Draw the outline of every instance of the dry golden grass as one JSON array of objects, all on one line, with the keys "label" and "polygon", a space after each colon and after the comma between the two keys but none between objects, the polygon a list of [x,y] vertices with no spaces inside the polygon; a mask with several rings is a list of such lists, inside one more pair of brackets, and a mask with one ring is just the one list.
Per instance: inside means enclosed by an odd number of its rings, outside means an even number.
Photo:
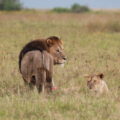
[{"label": "dry golden grass", "polygon": [[[118,120],[120,117],[120,76],[120,60],[119,62],[120,54],[120,15],[117,13],[108,12],[106,13],[96,13],[74,14],[58,14],[49,12],[31,11],[22,11],[20,12],[0,12],[0,120],[66,120]],[[18,69],[18,56],[21,49],[28,41],[38,38],[52,36],[50,35],[55,35],[59,36],[63,39],[66,53],[68,60],[64,68],[57,66],[54,67],[55,71],[54,76],[55,82],[58,87],[58,90],[49,95],[38,94],[36,90],[32,92],[28,91],[25,87],[21,76]],[[88,90],[86,86],[86,82],[83,76],[84,74],[97,73],[102,71],[105,75],[105,80],[108,85],[111,92],[110,95],[102,97],[97,98],[90,95]]]}]

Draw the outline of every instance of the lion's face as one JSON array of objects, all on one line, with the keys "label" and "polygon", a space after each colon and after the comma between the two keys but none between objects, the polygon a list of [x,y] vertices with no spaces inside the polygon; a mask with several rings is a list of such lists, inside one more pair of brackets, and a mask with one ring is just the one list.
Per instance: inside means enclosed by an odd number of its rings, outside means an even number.
[{"label": "lion's face", "polygon": [[100,84],[103,77],[103,74],[99,74],[97,75],[91,75],[87,76],[87,85],[89,89],[95,89],[97,85],[98,86]]},{"label": "lion's face", "polygon": [[50,48],[50,52],[54,59],[54,64],[64,64],[66,62],[66,58],[64,54],[64,51],[62,45],[57,44],[55,45]]},{"label": "lion's face", "polygon": [[98,77],[94,76],[90,78],[91,79],[87,81],[87,85],[89,89],[94,89],[96,85],[100,83],[100,79],[99,81]]},{"label": "lion's face", "polygon": [[62,40],[57,40],[57,41],[53,39],[54,40],[48,39],[48,41],[47,41],[49,45],[49,53],[53,56],[54,62],[54,64],[64,64],[66,61],[66,57],[64,53],[63,45],[61,41]]}]

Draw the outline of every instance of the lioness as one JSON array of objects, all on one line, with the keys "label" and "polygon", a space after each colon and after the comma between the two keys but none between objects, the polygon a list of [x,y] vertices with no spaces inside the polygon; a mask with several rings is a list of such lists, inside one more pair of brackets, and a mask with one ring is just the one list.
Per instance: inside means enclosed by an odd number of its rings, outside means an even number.
[{"label": "lioness", "polygon": [[104,76],[101,72],[100,74],[95,75],[97,74],[89,75],[85,75],[85,76],[87,79],[87,85],[89,89],[97,95],[99,96],[100,95],[108,93],[109,89],[108,91],[108,87],[105,81],[103,80]]},{"label": "lioness", "polygon": [[[46,86],[50,89],[49,90],[52,88],[53,84],[52,77],[53,69],[53,65],[60,64],[64,64],[66,60],[66,58],[64,54],[62,41],[57,37],[56,36],[52,36],[46,39],[41,39],[32,41],[25,45],[21,51],[19,57],[19,68],[23,78],[25,82],[26,83],[27,83],[31,86],[36,85],[38,89],[39,92],[44,91],[44,89]],[[44,85],[47,84],[49,85]]]}]

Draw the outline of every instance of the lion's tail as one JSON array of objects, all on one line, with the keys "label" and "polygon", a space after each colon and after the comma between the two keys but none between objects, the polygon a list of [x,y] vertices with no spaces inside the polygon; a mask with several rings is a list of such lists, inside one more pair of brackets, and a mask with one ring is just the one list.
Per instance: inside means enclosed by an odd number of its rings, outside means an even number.
[{"label": "lion's tail", "polygon": [[19,55],[19,70],[21,73],[21,63],[23,57],[22,52],[23,51],[21,51]]}]

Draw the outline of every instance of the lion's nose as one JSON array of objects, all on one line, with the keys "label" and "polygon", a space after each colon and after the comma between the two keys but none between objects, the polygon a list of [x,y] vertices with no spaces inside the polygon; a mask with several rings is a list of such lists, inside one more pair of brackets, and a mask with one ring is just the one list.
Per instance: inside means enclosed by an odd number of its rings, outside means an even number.
[{"label": "lion's nose", "polygon": [[67,58],[65,57],[62,58],[65,60],[67,60]]}]

